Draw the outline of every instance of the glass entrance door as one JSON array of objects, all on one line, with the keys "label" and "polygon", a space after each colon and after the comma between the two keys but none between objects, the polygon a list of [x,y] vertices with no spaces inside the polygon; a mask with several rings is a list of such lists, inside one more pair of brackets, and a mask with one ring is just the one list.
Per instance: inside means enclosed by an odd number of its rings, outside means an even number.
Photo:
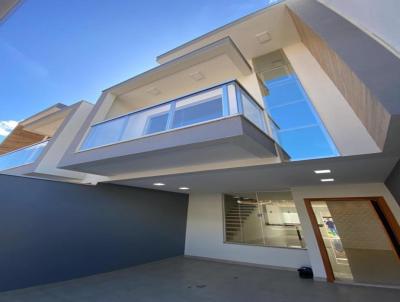
[{"label": "glass entrance door", "polygon": [[311,201],[311,205],[317,227],[319,233],[317,237],[323,244],[325,251],[322,255],[328,258],[335,279],[360,283],[400,286],[400,264],[399,243],[385,218],[380,212],[379,206],[370,200],[348,200]]}]

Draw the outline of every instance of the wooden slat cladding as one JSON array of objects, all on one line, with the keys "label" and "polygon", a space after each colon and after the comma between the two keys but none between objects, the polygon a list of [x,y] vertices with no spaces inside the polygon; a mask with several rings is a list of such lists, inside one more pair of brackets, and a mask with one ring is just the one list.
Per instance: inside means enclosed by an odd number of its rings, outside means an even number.
[{"label": "wooden slat cladding", "polygon": [[7,153],[20,148],[34,144],[41,141],[46,138],[45,137],[45,136],[24,130],[23,127],[18,125],[5,139],[0,145],[0,154],[2,154]]},{"label": "wooden slat cladding", "polygon": [[328,45],[323,39],[319,36],[292,11],[288,8],[302,41],[306,46],[345,98],[377,144],[379,148],[383,149],[385,142],[390,121],[390,115],[386,110],[378,99],[372,94],[368,88],[341,58]]}]

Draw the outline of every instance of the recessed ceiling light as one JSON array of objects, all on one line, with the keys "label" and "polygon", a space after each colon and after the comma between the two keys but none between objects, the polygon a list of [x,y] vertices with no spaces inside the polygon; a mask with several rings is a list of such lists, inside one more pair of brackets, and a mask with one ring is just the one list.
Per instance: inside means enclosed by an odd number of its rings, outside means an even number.
[{"label": "recessed ceiling light", "polygon": [[322,170],[314,170],[314,173],[319,174],[326,174],[331,173],[331,170],[329,169],[326,169]]},{"label": "recessed ceiling light", "polygon": [[155,186],[163,186],[166,184],[159,182],[157,182],[152,184]]},{"label": "recessed ceiling light", "polygon": [[188,75],[194,80],[197,81],[199,81],[205,78],[204,75],[200,72],[195,72]]},{"label": "recessed ceiling light", "polygon": [[187,187],[182,186],[184,187],[179,187],[179,190],[188,190],[191,188]]},{"label": "recessed ceiling light", "polygon": [[271,36],[270,36],[269,32],[265,31],[266,32],[263,32],[256,34],[256,38],[259,43],[262,44],[263,44],[271,40]]},{"label": "recessed ceiling light", "polygon": [[161,92],[158,88],[154,87],[152,88],[151,88],[148,90],[146,92],[152,95],[159,95]]},{"label": "recessed ceiling light", "polygon": [[333,182],[334,180],[334,178],[324,178],[326,179],[322,179],[319,181],[324,182]]}]

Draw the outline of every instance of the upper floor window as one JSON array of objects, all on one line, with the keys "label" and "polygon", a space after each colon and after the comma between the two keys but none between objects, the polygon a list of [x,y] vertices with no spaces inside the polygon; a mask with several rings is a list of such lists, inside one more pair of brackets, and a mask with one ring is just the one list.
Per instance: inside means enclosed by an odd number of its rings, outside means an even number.
[{"label": "upper floor window", "polygon": [[262,79],[268,90],[268,95],[264,97],[265,104],[268,111],[279,127],[277,133],[280,144],[291,157],[294,160],[331,157],[339,155],[337,150],[331,138],[292,68],[281,50],[262,57],[255,60],[255,64],[258,64],[257,68]]}]

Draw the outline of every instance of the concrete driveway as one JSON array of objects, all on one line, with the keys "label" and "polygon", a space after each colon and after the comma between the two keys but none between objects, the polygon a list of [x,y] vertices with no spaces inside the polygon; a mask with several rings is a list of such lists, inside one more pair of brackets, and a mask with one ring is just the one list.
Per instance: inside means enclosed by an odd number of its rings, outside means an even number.
[{"label": "concrete driveway", "polygon": [[201,301],[232,302],[236,301],[307,302],[317,301],[330,302],[346,301],[363,302],[374,301],[399,302],[400,290],[347,285],[331,284],[300,279],[295,272],[275,270],[178,257],[103,274],[57,283],[20,290],[0,293],[0,301],[38,301],[42,302],[69,301],[123,302],[128,301],[169,301],[173,302],[186,301],[194,302]]}]

